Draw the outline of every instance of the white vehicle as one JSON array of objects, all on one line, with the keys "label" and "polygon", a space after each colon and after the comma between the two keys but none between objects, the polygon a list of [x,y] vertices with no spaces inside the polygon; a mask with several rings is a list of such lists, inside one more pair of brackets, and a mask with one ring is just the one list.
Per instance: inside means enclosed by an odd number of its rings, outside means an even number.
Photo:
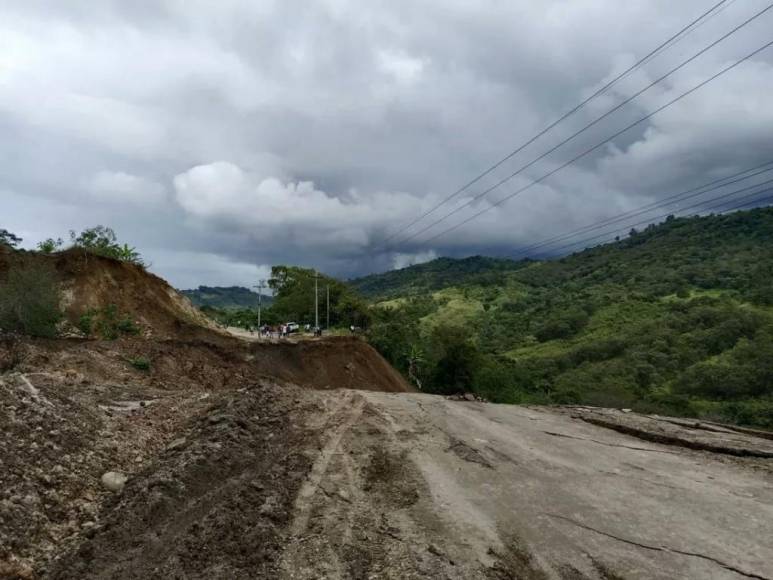
[{"label": "white vehicle", "polygon": [[297,332],[300,328],[299,324],[294,322],[288,322],[286,325],[286,331],[289,335],[289,333]]}]

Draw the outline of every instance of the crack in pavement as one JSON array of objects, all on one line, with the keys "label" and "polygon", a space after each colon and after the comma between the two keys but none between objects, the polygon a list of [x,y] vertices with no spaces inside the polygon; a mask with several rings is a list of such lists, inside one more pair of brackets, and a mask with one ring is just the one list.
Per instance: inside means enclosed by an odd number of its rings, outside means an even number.
[{"label": "crack in pavement", "polygon": [[738,574],[749,578],[753,578],[759,580],[772,580],[771,578],[744,571],[718,559],[699,553],[681,550],[664,546],[655,546],[620,537],[598,529],[568,517],[553,513],[543,512],[546,516],[563,520],[583,529],[594,532],[618,541],[652,551],[668,552],[700,558],[709,561]]},{"label": "crack in pavement", "polygon": [[611,443],[597,440],[574,436],[562,433],[547,431],[541,431],[544,433],[552,436],[592,442],[603,445],[628,449],[653,452],[671,454],[678,454],[677,452],[650,448],[644,448]]}]

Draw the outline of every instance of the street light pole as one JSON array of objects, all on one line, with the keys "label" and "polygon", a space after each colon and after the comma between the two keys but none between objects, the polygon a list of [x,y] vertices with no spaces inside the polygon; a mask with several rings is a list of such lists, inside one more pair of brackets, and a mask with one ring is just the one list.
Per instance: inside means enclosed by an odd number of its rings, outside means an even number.
[{"label": "street light pole", "polygon": [[330,284],[326,285],[326,330],[329,330],[330,316],[330,302],[329,285]]},{"label": "street light pole", "polygon": [[258,289],[258,325],[259,333],[261,326],[261,318],[262,296],[262,289],[266,287],[265,279],[259,280],[259,284],[254,287]]},{"label": "street light pole", "polygon": [[315,332],[319,327],[318,304],[318,280],[319,274],[315,270]]}]

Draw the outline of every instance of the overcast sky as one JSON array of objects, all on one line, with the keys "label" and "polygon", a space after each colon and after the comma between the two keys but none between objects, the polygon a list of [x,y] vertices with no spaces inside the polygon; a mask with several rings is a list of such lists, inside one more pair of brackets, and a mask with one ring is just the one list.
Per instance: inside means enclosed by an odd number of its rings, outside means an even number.
[{"label": "overcast sky", "polygon": [[[423,240],[528,183],[773,38],[773,10],[489,196],[409,242],[384,249],[384,238],[434,205],[558,117],[710,7],[717,0],[400,0],[378,1],[217,0],[0,0],[0,225],[25,238],[25,245],[97,224],[113,226],[120,239],[138,247],[156,272],[177,286],[252,284],[275,263],[308,265],[344,277],[402,266],[441,255],[512,254],[524,245],[773,158],[773,49],[768,50],[579,162],[449,234],[424,244]],[[731,0],[716,16],[457,198],[458,205],[526,163],[764,7],[768,0]],[[451,203],[408,232],[414,232],[457,206]]]}]

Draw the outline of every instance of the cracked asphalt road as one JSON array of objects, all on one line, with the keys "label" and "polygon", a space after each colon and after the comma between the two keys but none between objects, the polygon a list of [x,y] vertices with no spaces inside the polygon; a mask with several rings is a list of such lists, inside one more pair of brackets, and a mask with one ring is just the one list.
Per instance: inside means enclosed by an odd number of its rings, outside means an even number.
[{"label": "cracked asphalt road", "polygon": [[289,540],[280,566],[284,578],[549,578],[654,579],[773,578],[773,460],[766,457],[772,441],[728,431],[723,445],[761,451],[758,457],[734,457],[731,452],[718,454],[673,444],[683,439],[688,447],[706,439],[715,448],[722,429],[674,424],[661,419],[611,412],[604,420],[648,430],[671,444],[657,443],[588,422],[584,412],[597,415],[602,411],[533,408],[455,401],[423,394],[335,391],[316,394],[321,412],[309,418],[321,436],[313,467],[296,500]]}]

